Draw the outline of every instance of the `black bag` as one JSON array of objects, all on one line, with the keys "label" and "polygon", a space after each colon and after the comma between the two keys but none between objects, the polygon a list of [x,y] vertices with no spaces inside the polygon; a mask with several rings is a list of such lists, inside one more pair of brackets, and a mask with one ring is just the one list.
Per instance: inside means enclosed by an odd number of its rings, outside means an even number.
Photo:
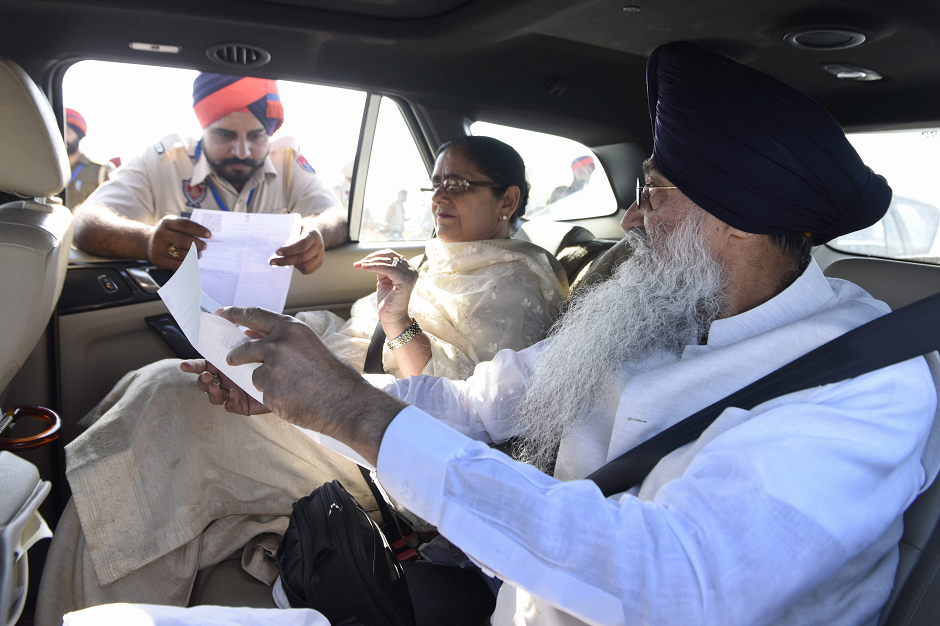
[{"label": "black bag", "polygon": [[313,608],[322,613],[333,626],[415,626],[413,607],[402,569],[378,526],[338,481],[334,480],[294,503],[289,525],[275,555],[283,589],[293,608]]}]

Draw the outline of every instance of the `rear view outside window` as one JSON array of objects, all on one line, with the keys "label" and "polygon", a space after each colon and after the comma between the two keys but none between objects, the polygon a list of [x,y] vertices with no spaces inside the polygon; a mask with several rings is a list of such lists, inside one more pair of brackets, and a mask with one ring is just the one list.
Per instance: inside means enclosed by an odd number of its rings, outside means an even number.
[{"label": "rear view outside window", "polygon": [[544,219],[557,221],[598,217],[613,214],[617,209],[617,203],[604,170],[589,148],[577,142],[560,137],[482,122],[476,122],[471,125],[471,134],[493,137],[507,143],[517,150],[524,160],[531,189],[525,220]]},{"label": "rear view outside window", "polygon": [[893,190],[892,202],[885,217],[869,228],[834,239],[829,245],[842,252],[898,259],[911,260],[940,264],[940,239],[937,232],[940,224],[940,187],[937,183],[937,167],[940,162],[940,130],[849,134],[848,137],[865,162],[877,173],[885,177]]},{"label": "rear view outside window", "polygon": [[[73,65],[65,75],[63,83],[65,106],[79,112],[87,124],[87,133],[78,146],[94,162],[126,163],[172,133],[197,138],[203,135],[193,111],[192,90],[197,71],[85,60]],[[285,118],[283,126],[272,136],[272,142],[284,137],[293,137],[310,166],[314,168],[323,183],[346,205],[352,168],[356,153],[365,99],[364,92],[285,81],[277,82]]]}]

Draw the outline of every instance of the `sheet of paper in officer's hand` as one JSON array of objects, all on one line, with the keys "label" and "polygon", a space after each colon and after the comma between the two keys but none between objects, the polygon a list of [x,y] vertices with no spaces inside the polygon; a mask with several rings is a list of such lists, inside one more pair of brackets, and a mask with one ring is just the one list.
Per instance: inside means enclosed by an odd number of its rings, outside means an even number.
[{"label": "sheet of paper in officer's hand", "polygon": [[[260,364],[249,364],[238,366],[229,366],[226,361],[227,353],[250,339],[228,320],[213,314],[221,306],[202,291],[196,250],[193,244],[180,267],[158,293],[189,341],[203,357],[214,365],[239,387],[263,404],[263,393],[255,388],[251,376]],[[316,432],[297,427],[302,432],[320,444],[369,469],[375,468],[350,447],[334,439]]]},{"label": "sheet of paper in officer's hand", "polygon": [[278,312],[283,312],[293,271],[292,267],[271,266],[269,262],[278,249],[299,239],[301,231],[301,217],[297,214],[259,214],[200,209],[194,209],[190,218],[208,228],[213,233],[198,263],[203,291],[224,306],[257,306]]}]

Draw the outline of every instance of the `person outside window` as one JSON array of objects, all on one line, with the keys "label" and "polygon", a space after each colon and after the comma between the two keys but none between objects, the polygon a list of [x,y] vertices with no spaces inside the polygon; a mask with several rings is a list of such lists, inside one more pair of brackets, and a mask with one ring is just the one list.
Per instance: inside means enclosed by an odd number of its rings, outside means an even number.
[{"label": "person outside window", "polygon": [[341,244],[346,240],[347,216],[338,199],[323,184],[291,138],[270,139],[282,124],[284,117],[276,80],[200,73],[193,83],[194,111],[204,131],[201,139],[182,138],[174,133],[157,142],[117,171],[112,180],[98,188],[75,215],[74,243],[81,249],[102,257],[146,259],[158,267],[174,269],[180,265],[193,242],[201,253],[212,233],[205,227],[183,216],[196,208],[255,213],[298,213],[303,216],[302,239],[277,250],[271,265],[293,265],[306,275],[322,265],[324,250]]},{"label": "person outside window", "polygon": [[108,176],[114,165],[110,162],[103,164],[91,160],[81,151],[80,143],[87,134],[87,123],[81,114],[74,109],[66,108],[66,139],[67,151],[71,169],[71,178],[65,192],[65,205],[72,210],[81,205],[92,193],[96,189],[107,180]]}]

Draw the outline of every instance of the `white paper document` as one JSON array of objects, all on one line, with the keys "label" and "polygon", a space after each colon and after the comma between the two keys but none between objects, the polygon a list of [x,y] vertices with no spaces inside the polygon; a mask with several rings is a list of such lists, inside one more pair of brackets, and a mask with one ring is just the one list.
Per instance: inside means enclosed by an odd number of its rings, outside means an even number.
[{"label": "white paper document", "polygon": [[[221,306],[202,291],[200,273],[194,243],[180,267],[173,276],[158,292],[163,301],[189,341],[203,357],[214,365],[240,388],[263,404],[263,392],[257,390],[252,381],[252,373],[261,364],[249,364],[238,366],[227,365],[226,356],[236,347],[250,339],[228,320],[213,314]],[[302,432],[318,443],[369,469],[376,469],[350,447],[334,439],[316,432],[297,427]]]},{"label": "white paper document", "polygon": [[283,311],[294,267],[271,266],[269,262],[276,250],[299,239],[301,231],[301,218],[299,214],[259,214],[200,209],[194,209],[190,218],[212,231],[212,237],[207,240],[207,247],[198,262],[203,292],[224,306],[256,306],[279,312]]}]

